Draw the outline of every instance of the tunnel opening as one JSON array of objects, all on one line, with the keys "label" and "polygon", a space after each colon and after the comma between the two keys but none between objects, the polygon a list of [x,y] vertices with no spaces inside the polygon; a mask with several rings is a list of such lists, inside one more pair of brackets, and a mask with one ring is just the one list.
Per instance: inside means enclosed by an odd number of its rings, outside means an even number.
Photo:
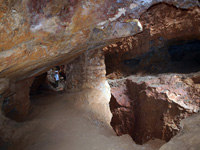
[{"label": "tunnel opening", "polygon": [[[26,121],[28,116],[32,113],[33,109],[33,105],[37,103],[35,97],[56,93],[57,92],[61,94],[64,92],[66,83],[65,66],[66,65],[59,65],[61,66],[56,66],[44,73],[38,76],[28,79],[20,81],[16,83],[13,83],[11,87],[4,93],[4,97],[2,107],[2,111],[5,116],[9,118],[18,122],[22,122]],[[58,74],[58,81],[57,85],[55,84],[56,80],[55,78],[55,74]]]},{"label": "tunnel opening", "polygon": [[51,92],[63,92],[65,90],[66,80],[66,65],[59,65],[61,66],[56,66],[46,72],[41,75],[35,77],[31,87],[30,88],[30,95],[40,94],[41,93],[53,91]]},{"label": "tunnel opening", "polygon": [[[103,130],[108,130],[103,128],[109,123],[111,116],[108,104],[110,97],[110,90],[105,77],[105,68],[103,52],[100,48],[96,50],[87,51],[75,59],[68,63],[64,65],[64,73],[66,80],[61,74],[59,78],[63,77],[63,81],[65,85],[65,90],[61,92],[59,86],[56,90],[54,83],[55,83],[54,78],[55,72],[60,70],[61,66],[54,67],[48,71],[34,78],[22,81],[14,85],[18,85],[17,89],[27,89],[23,91],[25,97],[18,97],[24,100],[19,103],[22,112],[26,113],[23,104],[27,102],[28,107],[25,109],[29,109],[25,117],[24,115],[24,120],[16,120],[19,116],[8,117],[14,120],[19,121],[19,123],[12,123],[18,125],[18,131],[14,132],[15,135],[20,134],[24,135],[27,131],[34,130],[34,133],[25,139],[23,139],[23,136],[15,137],[11,137],[10,145],[8,149],[14,149],[21,148],[30,146],[25,142],[21,142],[24,140],[33,144],[35,143],[28,140],[32,139],[34,141],[36,137],[36,135],[41,138],[43,133],[47,132],[47,134],[50,134],[49,128],[55,128],[55,132],[61,132],[57,125],[61,126],[62,129],[69,130],[68,132],[72,137],[73,131],[73,125],[77,129],[79,133],[83,133],[82,128],[83,121],[85,127],[90,126],[94,127],[93,123]],[[57,136],[61,135],[65,139],[69,138],[62,134],[53,133]],[[37,129],[35,129],[35,125],[29,125],[32,123],[38,125]],[[90,132],[90,134],[96,134],[96,128],[95,131]],[[26,128],[23,128],[23,125],[27,125],[27,130],[26,132]],[[74,134],[76,138],[81,139],[81,137],[76,137],[76,134]],[[15,91],[18,94],[23,92]],[[45,136],[45,140],[50,138]],[[84,123],[86,119],[88,123]],[[19,110],[17,107],[17,113]],[[77,117],[79,121],[76,121]],[[49,126],[48,122],[51,122]],[[62,125],[64,121],[65,125]],[[14,101],[16,99],[13,97]],[[4,110],[6,108],[4,105]],[[14,129],[16,127],[11,127]],[[76,123],[78,122],[78,126]],[[92,125],[90,124],[92,121]]]},{"label": "tunnel opening", "polygon": [[2,110],[3,114],[8,118],[18,122],[22,122],[26,121],[31,111],[32,102],[32,98],[30,98],[34,95],[40,94],[45,90],[48,88],[44,88],[45,82],[46,84],[46,79],[47,73],[45,73],[41,75],[34,78],[35,79],[30,79],[22,81],[15,83],[11,86],[9,90],[6,91],[4,96],[5,98],[3,99]]}]

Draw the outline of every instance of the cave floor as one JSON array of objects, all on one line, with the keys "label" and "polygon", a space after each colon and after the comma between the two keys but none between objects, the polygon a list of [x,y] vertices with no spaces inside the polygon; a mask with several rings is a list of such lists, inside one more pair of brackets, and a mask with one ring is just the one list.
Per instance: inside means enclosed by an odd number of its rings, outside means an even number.
[{"label": "cave floor", "polygon": [[74,100],[81,97],[81,93],[62,94],[60,93],[53,93],[46,95],[47,94],[42,94],[32,97],[33,104],[32,111],[28,120],[22,123],[16,123],[12,124],[12,128],[15,128],[10,136],[12,137],[13,144],[10,144],[8,150],[68,150],[66,149],[73,150],[114,150],[118,149],[129,150],[155,150],[160,148],[164,143],[164,142],[160,140],[156,140],[150,141],[143,145],[136,145],[128,135],[118,137],[114,132],[110,126],[100,122],[92,117],[90,113],[78,108],[79,107]]}]

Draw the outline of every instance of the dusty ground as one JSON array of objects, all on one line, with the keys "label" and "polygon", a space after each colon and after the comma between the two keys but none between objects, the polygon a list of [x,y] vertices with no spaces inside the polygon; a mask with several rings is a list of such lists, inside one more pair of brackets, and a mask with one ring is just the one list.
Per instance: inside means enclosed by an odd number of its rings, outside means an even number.
[{"label": "dusty ground", "polygon": [[12,123],[12,127],[16,127],[11,136],[15,144],[8,144],[9,150],[134,150],[149,150],[158,149],[164,142],[159,140],[151,141],[143,146],[136,145],[128,135],[119,137],[115,135],[115,134],[111,127],[100,122],[92,117],[90,113],[80,109],[75,100],[81,98],[81,93],[66,94],[56,93],[48,93],[48,95],[42,94],[32,97],[33,106],[31,114],[29,120],[23,123]]}]

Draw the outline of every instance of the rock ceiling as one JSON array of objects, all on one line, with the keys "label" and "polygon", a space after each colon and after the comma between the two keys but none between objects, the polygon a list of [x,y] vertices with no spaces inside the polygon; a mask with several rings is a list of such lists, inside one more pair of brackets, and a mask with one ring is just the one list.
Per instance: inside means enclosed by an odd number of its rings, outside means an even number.
[{"label": "rock ceiling", "polygon": [[143,31],[143,26],[140,21],[140,16],[152,6],[163,2],[181,9],[190,9],[200,6],[199,0],[184,0],[180,1],[168,0],[92,0],[14,0],[0,0],[0,78],[9,78],[15,80],[20,80],[41,74],[41,73],[58,64],[69,61],[88,49],[93,49],[100,48],[109,44],[117,41],[121,38],[137,34]]}]

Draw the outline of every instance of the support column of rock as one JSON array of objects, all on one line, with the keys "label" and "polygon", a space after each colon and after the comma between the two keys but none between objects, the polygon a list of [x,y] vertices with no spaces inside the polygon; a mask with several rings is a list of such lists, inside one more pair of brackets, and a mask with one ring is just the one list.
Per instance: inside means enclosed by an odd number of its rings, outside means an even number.
[{"label": "support column of rock", "polygon": [[84,97],[83,95],[82,101],[78,104],[81,104],[84,108],[93,112],[98,118],[99,119],[103,121],[110,122],[111,118],[111,114],[109,106],[110,96],[110,87],[106,80],[105,74],[106,74],[105,68],[104,57],[103,51],[100,49],[96,49],[98,50],[87,51],[80,56],[72,62],[71,63],[67,65],[66,73],[67,83],[66,81],[67,92],[78,91],[84,92],[83,93]]},{"label": "support column of rock", "polygon": [[9,88],[3,98],[4,103],[2,108],[4,112],[4,113],[7,117],[17,121],[24,121],[26,118],[29,112],[30,102],[29,91],[30,93],[30,88],[32,84],[34,78],[29,78],[31,79],[28,79],[14,83],[10,83],[9,86]]},{"label": "support column of rock", "polygon": [[29,95],[30,87],[32,84],[34,78],[32,78],[17,82],[13,82],[6,78],[0,78],[0,147],[5,146],[12,136],[14,132],[15,128],[12,127],[17,125],[15,121],[23,121],[26,119],[29,112],[30,104],[30,100]]}]

